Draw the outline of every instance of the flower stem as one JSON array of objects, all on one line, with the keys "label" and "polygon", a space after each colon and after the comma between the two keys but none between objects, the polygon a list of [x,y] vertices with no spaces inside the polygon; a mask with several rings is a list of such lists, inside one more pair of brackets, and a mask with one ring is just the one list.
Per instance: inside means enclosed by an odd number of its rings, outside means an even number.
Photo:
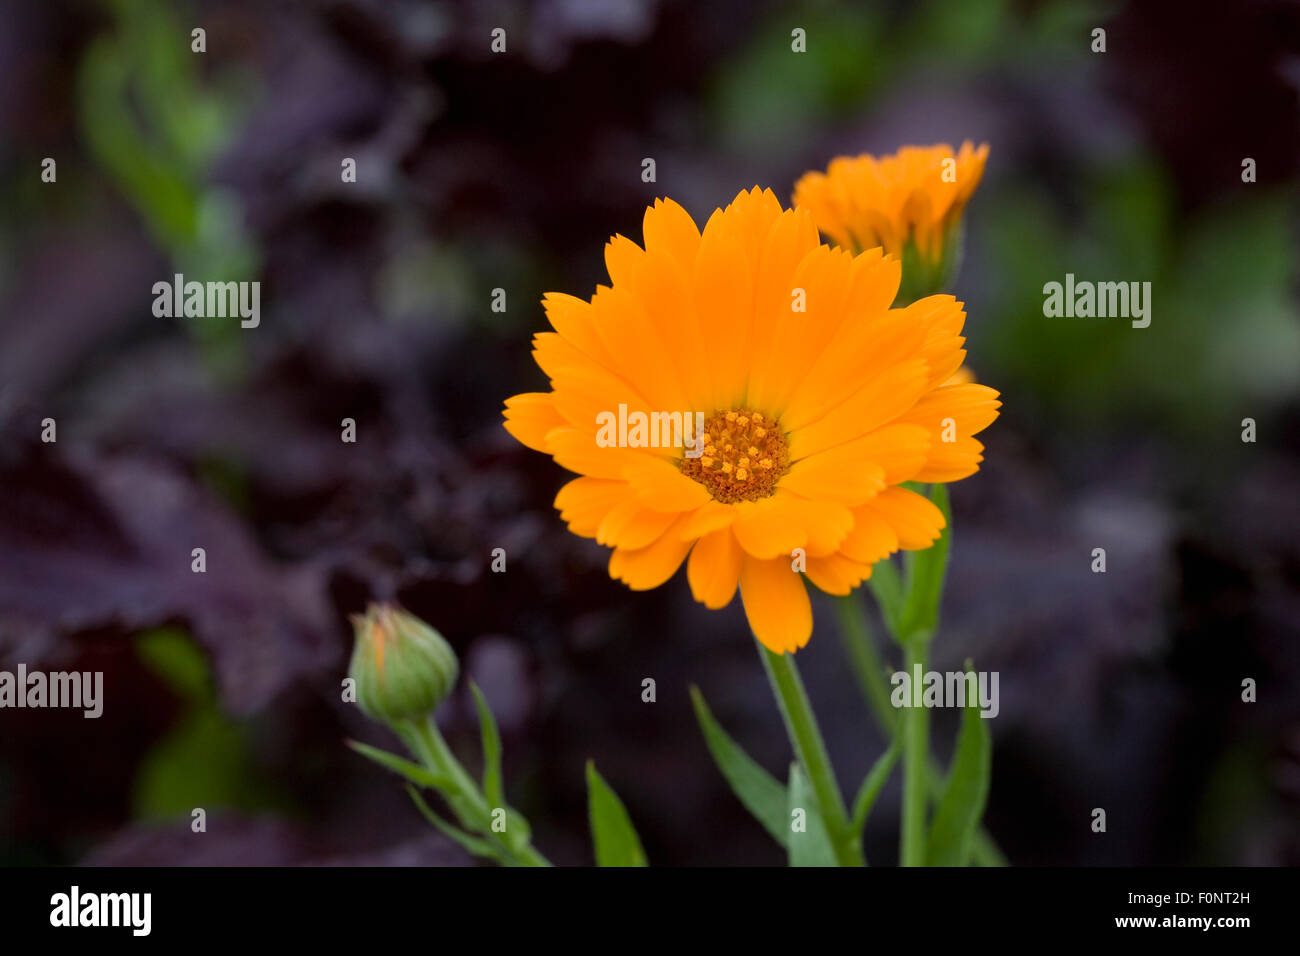
[{"label": "flower stem", "polygon": [[[908,706],[902,712],[902,752],[903,774],[902,817],[900,840],[900,865],[905,866],[924,866],[926,851],[926,814],[928,803],[928,787],[927,772],[929,768],[928,739],[928,712],[924,706]],[[914,636],[905,646],[906,664],[909,673],[915,674],[919,665],[921,675],[925,673],[928,655],[928,640]]]},{"label": "flower stem", "polygon": [[758,649],[778,703],[791,743],[817,798],[823,819],[837,860],[841,866],[863,866],[863,855],[850,827],[845,807],[822,736],[792,655],[786,654],[777,655],[758,643]]},{"label": "flower stem", "polygon": [[[891,740],[897,729],[898,713],[889,702],[889,688],[885,664],[870,631],[865,606],[857,592],[835,600],[843,644],[861,689],[882,733]],[[972,849],[972,861],[979,866],[998,867],[1007,866],[1007,860],[982,824],[976,832]],[[930,800],[937,801],[943,789],[943,778],[940,766],[929,756],[925,772]]]},{"label": "flower stem", "polygon": [[492,811],[478,786],[455,756],[438,729],[432,715],[425,720],[411,722],[403,736],[408,746],[428,769],[448,778],[456,787],[456,792],[442,794],[454,809],[463,810],[470,819],[479,822],[475,829],[502,849],[507,856],[526,866],[550,867],[551,863],[530,844],[519,847],[509,845],[490,826]]},{"label": "flower stem", "polygon": [[891,738],[898,717],[889,700],[883,660],[871,636],[863,607],[856,594],[852,593],[847,596],[836,599],[834,603],[839,620],[841,639],[861,690],[880,728]]}]

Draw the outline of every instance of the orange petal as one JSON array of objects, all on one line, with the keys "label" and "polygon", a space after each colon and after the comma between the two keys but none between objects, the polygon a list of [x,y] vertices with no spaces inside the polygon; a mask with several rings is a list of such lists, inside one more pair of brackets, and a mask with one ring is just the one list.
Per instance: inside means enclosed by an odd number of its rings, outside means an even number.
[{"label": "orange petal", "polygon": [[676,513],[650,510],[634,499],[621,503],[607,513],[597,530],[596,539],[599,544],[631,550],[645,548],[658,539],[676,520]]},{"label": "orange petal", "polygon": [[685,538],[694,540],[714,531],[730,527],[734,521],[737,513],[735,506],[726,504],[710,499],[707,503],[688,515],[686,522],[680,528],[681,535]]},{"label": "orange petal", "polygon": [[806,499],[792,495],[794,512],[804,528],[806,540],[805,548],[809,556],[829,554],[836,550],[853,526],[853,519],[851,510],[839,501]]},{"label": "orange petal", "polygon": [[627,463],[622,474],[644,505],[660,511],[686,511],[701,508],[713,500],[703,485],[685,476],[672,460],[643,456]]},{"label": "orange petal", "polygon": [[824,593],[842,596],[847,595],[871,574],[871,565],[854,561],[841,554],[836,553],[818,557],[809,557],[807,563],[807,577]]},{"label": "orange petal", "polygon": [[790,560],[784,557],[765,561],[746,555],[741,569],[740,586],[743,604],[751,628],[757,639],[773,653],[792,652],[806,645],[812,633],[811,603],[801,574],[793,569]]},{"label": "orange petal", "polygon": [[938,539],[946,523],[942,512],[929,499],[907,489],[895,487],[887,490],[865,505],[864,509],[888,522],[897,535],[901,548],[909,550],[926,549]]},{"label": "orange petal", "polygon": [[945,419],[952,418],[955,435],[967,436],[977,434],[997,419],[1001,404],[998,391],[983,385],[971,383],[941,386],[929,393],[900,418],[904,421],[913,422],[934,432],[936,443],[941,443],[942,433],[947,424]]},{"label": "orange petal", "polygon": [[899,417],[916,403],[926,389],[928,371],[924,362],[917,358],[897,365],[868,383],[849,399],[818,420],[791,433],[789,445],[791,457],[797,460],[855,439]]},{"label": "orange petal", "polygon": [[691,287],[694,257],[684,265],[659,248],[653,247],[644,258],[635,288],[643,315],[658,331],[662,341],[671,345],[672,361],[689,407],[698,411],[710,412],[713,399],[713,379]]},{"label": "orange petal", "polygon": [[688,565],[688,579],[694,598],[710,609],[720,609],[730,603],[737,587],[744,555],[730,530],[726,528],[710,533],[699,539],[690,554]]},{"label": "orange petal", "polygon": [[639,269],[640,261],[645,255],[644,250],[633,241],[624,236],[617,234],[610,239],[605,248],[605,260],[612,286],[616,287],[631,283]]},{"label": "orange petal", "polygon": [[[612,360],[612,370],[646,399],[645,410],[684,410],[688,403],[676,372],[676,347],[672,348],[662,339],[657,325],[649,320],[630,280],[611,287],[599,287],[592,300],[596,329]],[[629,271],[636,267],[628,264]]]},{"label": "orange petal", "polygon": [[796,314],[791,311],[795,272],[802,260],[820,246],[817,231],[808,209],[785,211],[774,223],[766,236],[755,275],[754,324],[751,365],[749,372],[748,403],[751,407],[774,411],[773,401],[783,375],[783,368],[777,344],[778,329]]},{"label": "orange petal", "polygon": [[851,506],[861,504],[873,497],[885,487],[884,468],[859,456],[854,460],[836,460],[827,453],[814,456],[795,463],[787,474],[780,479],[779,487],[811,499],[828,499]]},{"label": "orange petal", "polygon": [[643,220],[643,237],[647,252],[658,252],[669,256],[684,268],[689,269],[694,260],[700,241],[700,233],[689,213],[672,199],[655,199],[654,204],[646,210]]},{"label": "orange petal", "polygon": [[931,453],[925,466],[913,477],[917,482],[952,482],[968,477],[978,471],[983,455],[984,445],[977,439],[970,437],[959,437],[955,443],[939,443]]},{"label": "orange petal", "polygon": [[705,411],[738,407],[745,399],[750,356],[753,308],[753,280],[742,244],[727,233],[720,213],[715,213],[705,228],[695,262],[691,286],[697,314],[701,321],[701,336],[710,372],[710,408]]},{"label": "orange petal", "polygon": [[651,449],[632,449],[616,447],[602,447],[597,444],[592,433],[571,427],[561,427],[552,430],[547,436],[548,448],[557,464],[573,472],[599,478],[622,479],[626,468],[654,460]]},{"label": "orange petal", "polygon": [[885,374],[904,361],[918,357],[927,334],[926,328],[899,310],[889,310],[873,315],[865,315],[845,324],[828,345],[783,413],[781,421],[791,432],[816,421],[860,391],[864,385]]},{"label": "orange petal", "polygon": [[562,487],[555,498],[554,505],[572,532],[580,536],[594,538],[601,523],[609,512],[622,503],[633,500],[633,493],[626,483],[620,480],[610,480],[581,476],[570,481]]},{"label": "orange petal", "polygon": [[614,579],[622,581],[634,590],[648,590],[659,586],[673,576],[690,550],[692,542],[682,541],[672,525],[660,538],[648,546],[637,550],[616,548],[610,556],[609,573]]},{"label": "orange petal", "polygon": [[840,544],[839,551],[848,558],[858,563],[871,565],[885,558],[899,549],[899,539],[891,524],[881,517],[864,507],[854,510],[854,527]]},{"label": "orange petal", "polygon": [[893,485],[912,479],[926,462],[929,451],[935,438],[927,428],[918,424],[907,423],[887,425],[846,443],[800,460],[791,467],[790,474],[794,474],[802,469],[832,465],[847,469],[866,463],[876,466],[883,472],[882,478],[884,485]]},{"label": "orange petal", "polygon": [[[778,322],[766,360],[770,367],[764,376],[771,386],[763,407],[780,417],[797,394],[799,387],[842,325],[848,321],[847,303],[854,272],[854,257],[846,250],[820,245],[801,260],[785,292],[786,311],[782,321]],[[799,289],[803,290],[805,312],[792,312],[793,292]]]},{"label": "orange petal", "polygon": [[598,364],[609,365],[610,356],[597,335],[589,302],[571,295],[552,292],[543,296],[542,304],[548,320],[557,333],[574,348]]},{"label": "orange petal", "polygon": [[965,357],[964,345],[965,339],[960,335],[966,318],[963,304],[950,295],[934,295],[918,300],[901,311],[928,329],[920,357],[925,359],[931,370],[931,386],[939,386],[960,368]]},{"label": "orange petal", "polygon": [[545,440],[546,434],[554,428],[564,425],[565,421],[555,408],[552,393],[524,393],[506,399],[503,425],[509,433],[527,447],[537,451],[548,452]]},{"label": "orange petal", "polygon": [[749,555],[761,559],[769,559],[781,556],[787,558],[795,548],[804,547],[808,536],[792,496],[778,494],[755,502],[742,502],[736,505],[736,517],[731,529],[740,545]]}]

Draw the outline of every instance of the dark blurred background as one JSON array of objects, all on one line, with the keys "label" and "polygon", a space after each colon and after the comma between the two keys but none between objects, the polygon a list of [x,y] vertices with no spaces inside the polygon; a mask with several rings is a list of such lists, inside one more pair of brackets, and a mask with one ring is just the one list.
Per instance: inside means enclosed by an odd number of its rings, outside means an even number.
[{"label": "dark blurred background", "polygon": [[[567,474],[500,428],[502,399],[546,385],[529,354],[544,291],[588,295],[604,277],[602,245],[616,231],[638,239],[646,203],[669,194],[698,218],[757,182],[788,201],[795,178],[836,155],[966,139],[991,143],[987,173],[967,213],[966,258],[954,292],[967,303],[970,365],[1004,396],[981,472],[953,487],[956,535],[935,665],[952,669],[967,657],[1002,676],[987,827],[1014,864],[1295,864],[1300,861],[1300,520],[1300,327],[1297,323],[1300,4],[1278,1],[1110,4],[955,0],[873,3],[638,0],[230,2],[5,0],[0,29],[0,666],[104,671],[104,716],[49,710],[0,711],[0,863],[468,863],[470,858],[424,825],[395,779],[346,749],[345,738],[395,744],[340,697],[355,614],[371,599],[396,599],[443,631],[490,699],[505,732],[507,788],[552,860],[589,863],[582,767],[589,756],[624,798],[654,864],[782,863],[782,854],[732,797],[698,737],[686,690],[698,682],[722,723],[779,776],[790,752],[738,604],[719,614],[693,604],[683,577],[641,595],[608,580],[605,549],[568,534],[550,505]],[[844,664],[833,615],[819,602],[813,644],[798,657],[847,791],[883,746]],[[175,274],[262,282],[262,323],[153,317],[151,285]],[[1070,272],[1081,279],[1152,282],[1152,322],[1044,318],[1042,286]],[[878,863],[896,860],[896,780],[873,815],[867,854]],[[460,695],[440,718],[455,748],[474,756],[473,704]],[[954,726],[941,715],[934,745],[946,756]],[[506,28],[507,53],[489,52],[492,28]],[[489,573],[495,547],[507,549],[508,573]],[[208,811],[207,834],[190,832],[193,807]],[[1108,833],[1090,831],[1092,808],[1107,809]],[[1107,574],[1090,572],[1093,548],[1107,549]],[[206,548],[207,573],[190,572],[190,551]],[[340,182],[343,157],[357,160],[357,183]],[[339,440],[343,417],[356,419],[357,443]],[[658,702],[641,702],[642,678],[657,680]],[[39,440],[44,418],[57,420],[57,444]],[[193,28],[205,28],[207,53],[190,52]],[[1241,701],[1242,679],[1258,681],[1258,702]],[[43,158],[57,160],[57,183],[41,182]],[[806,30],[807,53],[791,53],[793,28]],[[1240,440],[1245,417],[1257,420],[1257,443]],[[641,182],[644,157],[656,159],[657,182]],[[1107,52],[1090,51],[1096,26],[1106,29]]]}]

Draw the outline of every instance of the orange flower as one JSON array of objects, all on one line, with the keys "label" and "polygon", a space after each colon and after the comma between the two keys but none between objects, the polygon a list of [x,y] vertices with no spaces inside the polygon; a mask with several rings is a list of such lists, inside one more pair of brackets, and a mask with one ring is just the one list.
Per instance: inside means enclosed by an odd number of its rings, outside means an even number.
[{"label": "orange flower", "polygon": [[878,245],[904,261],[904,286],[931,292],[942,289],[958,253],[955,248],[961,213],[981,179],[988,150],[986,143],[977,149],[967,140],[956,154],[947,143],[930,147],[904,147],[895,154],[878,159],[868,154],[833,159],[826,172],[808,172],[795,184],[794,205],[810,208],[820,231],[842,247],[858,252]]},{"label": "orange flower", "polygon": [[[739,588],[749,623],[760,642],[778,654],[804,646],[812,633],[811,607],[801,571],[824,592],[846,594],[869,576],[873,564],[899,549],[926,549],[940,536],[944,516],[927,498],[897,486],[904,481],[947,482],[976,472],[983,447],[973,436],[997,418],[997,392],[982,385],[943,385],[962,363],[964,310],[951,296],[933,296],[893,310],[901,266],[877,248],[857,255],[821,244],[810,212],[783,209],[771,191],[754,188],[711,216],[701,235],[688,213],[671,200],[659,200],[644,214],[644,249],[620,235],[608,242],[605,257],[611,280],[588,301],[552,292],[542,300],[553,331],[536,335],[534,354],[553,390],[514,396],[506,402],[505,428],[520,441],[581,476],[564,485],[554,502],[572,531],[612,548],[609,573],[638,591],[662,585],[688,557],[687,576],[694,597],[709,608],[725,607]],[[675,441],[667,422],[675,411],[689,424],[702,419],[704,434]]]}]

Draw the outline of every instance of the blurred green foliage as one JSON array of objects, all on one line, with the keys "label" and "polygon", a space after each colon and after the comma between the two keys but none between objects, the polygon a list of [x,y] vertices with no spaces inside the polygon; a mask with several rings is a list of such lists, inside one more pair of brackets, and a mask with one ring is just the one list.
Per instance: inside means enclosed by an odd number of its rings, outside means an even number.
[{"label": "blurred green foliage", "polygon": [[[1296,323],[1291,288],[1299,250],[1290,229],[1287,197],[1266,195],[1208,210],[1183,223],[1176,216],[1160,168],[1142,161],[1084,171],[1086,206],[1077,220],[1067,216],[1053,199],[1029,185],[1012,185],[981,202],[986,259],[997,272],[985,278],[992,292],[986,315],[972,317],[984,339],[974,363],[979,374],[1035,406],[1032,410],[1056,422],[1099,427],[1106,423],[1154,427],[1177,438],[1204,437],[1207,432],[1237,441],[1241,417],[1260,417],[1293,393],[1300,378],[1300,328]],[[1080,281],[1151,281],[1150,327],[1136,330],[1125,318],[1044,317],[1044,283],[1064,282],[1067,272]]]},{"label": "blurred green foliage", "polygon": [[[1267,419],[1300,386],[1300,332],[1293,295],[1300,250],[1293,228],[1295,193],[1254,186],[1230,203],[1188,216],[1178,209],[1169,174],[1141,142],[1126,142],[1118,131],[1107,149],[1070,151],[1069,179],[1061,193],[1032,171],[998,169],[1010,158],[995,141],[986,176],[967,213],[966,268],[981,273],[958,278],[956,293],[969,299],[973,369],[1001,391],[1018,425],[1050,436],[1081,427],[1147,428],[1164,438],[1238,440],[1241,418]],[[756,151],[777,168],[807,158],[808,143],[823,139],[828,125],[865,122],[877,105],[912,83],[960,88],[975,77],[1066,77],[1086,90],[1101,68],[1089,42],[1092,30],[1114,16],[1117,4],[1057,1],[1025,7],[1005,0],[935,0],[907,5],[828,3],[796,4],[773,13],[717,71],[708,104],[722,145],[733,151]],[[1080,281],[1152,282],[1152,325],[1138,330],[1122,319],[1044,317],[1044,283],[1063,282],[1070,272]],[[791,55],[791,30],[805,29],[808,54]],[[772,183],[787,201],[792,183]]]},{"label": "blurred green foliage", "polygon": [[218,810],[256,810],[280,807],[283,803],[253,766],[249,753],[249,728],[221,712],[206,659],[186,633],[173,629],[159,629],[138,636],[136,646],[140,659],[182,699],[183,713],[174,726],[143,760],[137,772],[133,796],[133,812],[136,819],[148,821],[188,818],[195,808],[203,808],[209,815]]},{"label": "blurred green foliage", "polygon": [[[244,233],[238,201],[208,180],[213,160],[237,129],[250,95],[246,85],[224,73],[222,82],[205,80],[200,67],[206,54],[192,52],[190,32],[181,26],[172,5],[158,0],[105,0],[115,24],[89,46],[81,62],[78,80],[78,118],[92,155],[133,208],[178,271],[202,277],[202,281],[248,281],[257,273],[258,252]],[[239,374],[242,342],[236,325],[224,320],[189,319],[185,325],[196,333],[213,368],[229,377]]]}]

